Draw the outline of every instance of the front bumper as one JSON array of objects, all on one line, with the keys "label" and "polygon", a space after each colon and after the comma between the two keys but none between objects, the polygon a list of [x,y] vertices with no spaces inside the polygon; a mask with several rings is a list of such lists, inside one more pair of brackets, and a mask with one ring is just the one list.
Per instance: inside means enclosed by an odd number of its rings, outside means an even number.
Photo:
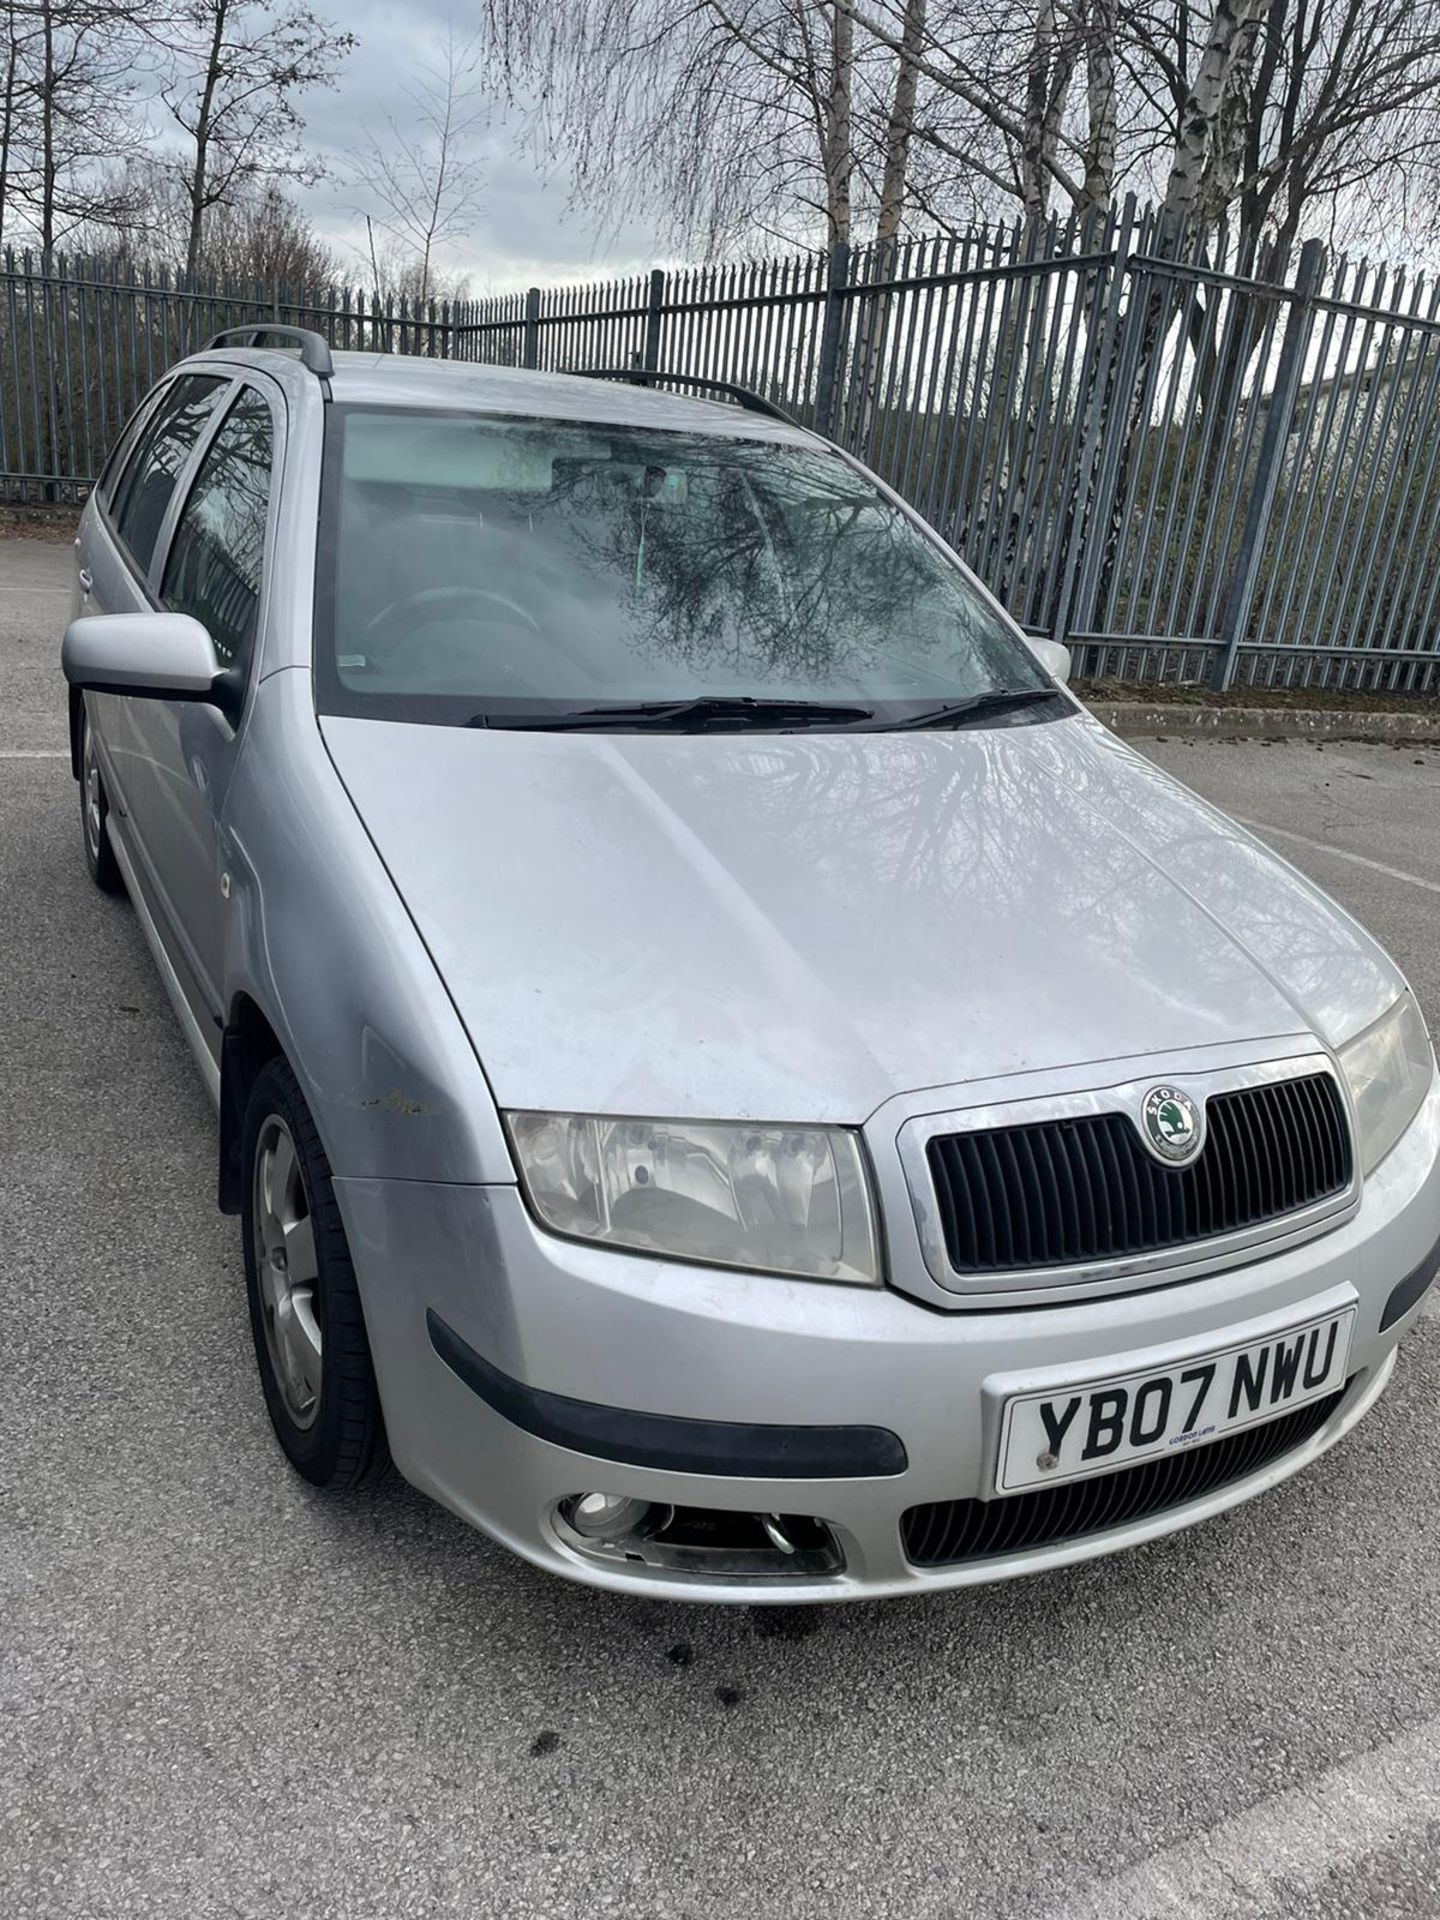
[{"label": "front bumper", "polygon": [[[537,1229],[515,1188],[340,1179],[335,1182],[357,1267],[392,1451],[406,1478],[537,1565],[601,1586],[699,1600],[791,1603],[902,1594],[1005,1578],[1096,1556],[1203,1519],[1286,1478],[1339,1439],[1382,1393],[1418,1296],[1385,1324],[1396,1286],[1423,1267],[1440,1239],[1440,1081],[1414,1124],[1366,1185],[1360,1210],[1340,1228],[1304,1246],[1219,1274],[1117,1297],[1022,1309],[938,1312],[897,1293],[697,1268],[564,1241]],[[998,1404],[986,1381],[1063,1364],[1086,1372],[1251,1337],[1353,1303],[1357,1312],[1348,1391],[1325,1424],[1285,1457],[1202,1498],[1134,1523],[1023,1553],[933,1568],[913,1566],[902,1549],[901,1516],[912,1505],[987,1497],[994,1485]],[[828,1523],[845,1559],[841,1570],[785,1578],[715,1577],[626,1561],[602,1561],[578,1550],[555,1515],[562,1499],[591,1489],[694,1509],[814,1515]],[[692,1426],[735,1432],[861,1431],[894,1437],[900,1450],[869,1457],[890,1470],[815,1474],[828,1456],[787,1455],[783,1478],[737,1473],[745,1454],[711,1455],[721,1471],[679,1471],[684,1454],[616,1452],[609,1429],[538,1424],[456,1364],[464,1352],[542,1406],[640,1415],[640,1427],[668,1445]]]}]

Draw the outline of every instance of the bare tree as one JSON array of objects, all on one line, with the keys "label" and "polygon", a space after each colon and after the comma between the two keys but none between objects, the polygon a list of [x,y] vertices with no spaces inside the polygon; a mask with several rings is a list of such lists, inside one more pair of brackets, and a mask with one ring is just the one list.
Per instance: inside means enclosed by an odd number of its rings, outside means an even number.
[{"label": "bare tree", "polygon": [[1017,206],[1035,226],[1053,211],[1105,211],[1126,187],[1165,207],[1171,234],[1238,221],[1250,256],[1280,268],[1304,232],[1348,230],[1379,215],[1418,230],[1440,226],[1440,0],[910,0],[487,0],[496,54],[543,98],[542,146],[567,158],[586,206],[657,213],[667,233],[688,244],[728,244],[757,229],[799,237],[897,234],[907,225],[949,228]]},{"label": "bare tree", "polygon": [[1054,0],[1041,0],[1036,15],[1026,67],[1025,113],[1019,149],[1020,196],[1027,217],[1034,223],[1047,212],[1058,160],[1060,133],[1078,53],[1078,36],[1068,20],[1061,29]]},{"label": "bare tree", "polygon": [[[542,100],[533,133],[545,154],[563,156],[581,201],[614,217],[649,212],[681,244],[724,245],[753,230],[808,240],[819,228],[830,242],[846,240],[873,216],[887,163],[884,132],[892,92],[893,56],[860,34],[851,0],[489,0],[492,38],[513,77]],[[908,129],[889,156],[893,186],[908,157]]]},{"label": "bare tree", "polygon": [[919,74],[917,62],[925,41],[927,0],[905,0],[900,41],[895,68],[894,92],[886,124],[884,144],[884,166],[876,222],[876,248],[887,252],[899,233],[906,210],[910,148],[914,131]]},{"label": "bare tree", "polygon": [[[1215,213],[1214,181],[1223,176],[1221,131],[1238,83],[1248,71],[1259,27],[1270,6],[1270,0],[1216,0],[1209,32],[1180,110],[1164,199],[1165,210],[1179,223],[1190,223],[1200,212]],[[1211,183],[1210,205],[1206,206],[1202,189]]]},{"label": "bare tree", "polygon": [[1440,7],[1435,0],[1273,0],[1248,93],[1244,128],[1238,130],[1234,196],[1249,245],[1268,238],[1271,267],[1285,263],[1301,233],[1323,221],[1333,232],[1365,233],[1398,220],[1430,236],[1440,215],[1436,160],[1440,160]]},{"label": "bare tree", "polygon": [[113,161],[139,149],[141,134],[137,74],[143,43],[139,27],[140,4],[113,0],[11,0],[5,7],[3,118],[0,122],[0,230],[20,226],[36,239],[44,260],[78,223],[123,211],[126,190],[114,178]]},{"label": "bare tree", "polygon": [[1118,144],[1117,57],[1118,27],[1117,0],[1089,0],[1083,29],[1087,93],[1087,129],[1082,149],[1083,179],[1079,210],[1106,210],[1111,204],[1115,184]]},{"label": "bare tree", "polygon": [[384,235],[374,244],[373,230],[362,253],[369,275],[369,289],[379,301],[403,303],[413,314],[422,303],[466,300],[470,297],[470,278],[463,270],[442,268],[432,259],[427,272],[421,258]]},{"label": "bare tree", "polygon": [[[205,223],[204,249],[198,263],[199,273],[223,281],[254,281],[270,287],[318,288],[336,279],[339,270],[335,254],[316,234],[300,208],[275,181],[251,180],[238,184],[230,198],[211,207]],[[125,169],[125,185],[129,198],[125,221],[96,222],[80,230],[76,240],[81,249],[139,265],[166,266],[183,273],[189,246],[191,209],[187,184],[166,161],[148,158],[131,161]]]},{"label": "bare tree", "polygon": [[[1354,233],[1379,219],[1433,234],[1440,222],[1440,0],[940,0],[933,0],[913,61],[919,84],[912,135],[912,194],[939,223],[974,214],[977,182],[993,214],[1013,197],[1034,220],[1056,201],[1080,211],[1110,206],[1122,186],[1132,186],[1167,209],[1169,231],[1207,230],[1224,218],[1239,223],[1248,259],[1280,271],[1304,232]],[[872,43],[898,55],[904,44],[904,0],[854,0],[860,68]]]},{"label": "bare tree", "polygon": [[299,207],[274,181],[258,183],[232,203],[213,209],[203,262],[205,270],[236,279],[251,279],[273,286],[310,290],[330,285],[338,276],[336,252],[320,239]]},{"label": "bare tree", "polygon": [[10,202],[12,158],[17,149],[20,130],[18,120],[22,88],[22,50],[24,42],[17,8],[12,4],[5,7],[4,81],[0,101],[0,247],[4,242],[7,210]]},{"label": "bare tree", "polygon": [[172,23],[160,30],[172,65],[161,96],[173,120],[187,136],[188,149],[182,164],[190,205],[185,271],[193,274],[199,267],[209,211],[240,196],[244,188],[258,181],[313,182],[322,171],[319,161],[300,147],[302,123],[297,100],[308,89],[333,85],[340,61],[357,43],[353,34],[336,30],[301,3],[280,5],[277,0],[180,0]]},{"label": "bare tree", "polygon": [[383,136],[371,132],[353,160],[349,179],[360,197],[357,209],[372,228],[371,258],[379,291],[379,262],[372,240],[376,226],[416,265],[415,295],[422,303],[432,295],[436,250],[466,231],[480,203],[482,171],[473,151],[485,117],[481,43],[478,36],[459,42],[452,31],[405,92],[411,108],[404,121],[388,116]]},{"label": "bare tree", "polygon": [[[925,32],[927,0],[905,0],[902,40],[883,137],[883,171],[878,202],[874,245],[870,255],[872,284],[890,281],[898,264],[900,230],[907,207],[910,146],[914,128],[918,72],[916,60]],[[878,286],[860,302],[852,355],[852,380],[855,427],[860,445],[867,443],[877,411],[879,383],[885,362],[891,322],[892,295]]]},{"label": "bare tree", "polygon": [[[1116,0],[992,0],[988,6],[950,0],[931,11],[918,44],[909,54],[921,83],[912,137],[960,182],[959,211],[973,215],[976,182],[991,189],[990,208],[1013,196],[1033,223],[1045,216],[1056,191],[1077,210],[1107,206],[1113,196],[1116,168]],[[868,40],[904,58],[906,37],[903,0],[853,0],[858,25]],[[939,192],[921,193],[933,214],[946,224],[947,202],[955,203],[942,178]],[[1087,78],[1083,93],[1072,84],[1082,64]]]},{"label": "bare tree", "polygon": [[[831,244],[848,243],[852,232],[854,156],[854,20],[845,0],[837,0],[827,15],[816,16],[828,29],[826,53],[821,69],[825,77],[823,115],[821,125],[821,161],[825,184],[827,236]],[[816,69],[812,60],[805,71],[813,74]]]},{"label": "bare tree", "polygon": [[1245,265],[1263,273],[1281,273],[1306,232],[1349,237],[1400,224],[1428,238],[1440,225],[1440,2],[1429,0],[1217,0],[1205,11],[1121,0],[1119,30],[1125,119],[1141,145],[1130,149],[1132,182],[1163,202],[1173,219],[1205,231],[1224,217],[1238,226]]}]

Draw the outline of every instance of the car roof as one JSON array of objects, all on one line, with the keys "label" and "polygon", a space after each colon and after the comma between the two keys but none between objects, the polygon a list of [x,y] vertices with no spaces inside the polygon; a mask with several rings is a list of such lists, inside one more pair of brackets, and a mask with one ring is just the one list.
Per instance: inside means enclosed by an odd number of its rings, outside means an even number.
[{"label": "car roof", "polygon": [[[384,407],[447,408],[500,415],[541,417],[815,446],[816,438],[801,427],[725,401],[715,401],[609,379],[416,356],[341,351],[333,353],[332,397],[337,403]],[[280,377],[285,382],[314,379],[292,350],[244,347],[209,350],[200,358],[254,367]]]}]

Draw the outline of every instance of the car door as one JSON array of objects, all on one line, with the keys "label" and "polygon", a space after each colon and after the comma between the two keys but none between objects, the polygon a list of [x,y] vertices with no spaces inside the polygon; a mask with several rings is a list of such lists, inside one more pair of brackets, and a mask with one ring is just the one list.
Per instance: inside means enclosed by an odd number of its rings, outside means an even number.
[{"label": "car door", "polygon": [[[80,610],[90,614],[146,612],[157,604],[149,586],[158,540],[179,482],[235,380],[228,374],[180,374],[151,398],[124,437],[113,477],[108,465],[85,523],[79,568]],[[112,809],[127,851],[142,869],[139,877],[150,905],[155,886],[132,830],[131,801],[145,785],[144,751],[136,724],[139,702],[116,696],[90,694],[86,699]]]},{"label": "car door", "polygon": [[179,375],[159,391],[121,441],[121,461],[112,481],[108,467],[97,491],[97,527],[83,554],[84,570],[90,577],[86,612],[141,612],[156,605],[148,587],[158,541],[180,481],[235,382],[234,377],[214,372]]},{"label": "car door", "polygon": [[[129,419],[107,457],[93,490],[90,509],[83,515],[76,541],[77,570],[72,599],[72,616],[117,610],[106,603],[105,592],[113,583],[111,572],[118,560],[113,511],[122,477],[128,473],[138,442],[157,409],[164,407],[173,381],[165,381],[146,395]],[[100,596],[94,595],[97,562],[104,584]]]},{"label": "car door", "polygon": [[[210,634],[219,665],[248,700],[261,612],[283,410],[279,399],[249,380],[240,383],[198,454],[167,519],[152,572],[160,606],[199,619]],[[243,705],[233,721],[211,705],[157,700],[129,700],[137,772],[126,798],[136,836],[183,962],[182,984],[207,1035],[221,1010],[223,993],[223,899],[217,849],[217,824],[244,724]]]}]

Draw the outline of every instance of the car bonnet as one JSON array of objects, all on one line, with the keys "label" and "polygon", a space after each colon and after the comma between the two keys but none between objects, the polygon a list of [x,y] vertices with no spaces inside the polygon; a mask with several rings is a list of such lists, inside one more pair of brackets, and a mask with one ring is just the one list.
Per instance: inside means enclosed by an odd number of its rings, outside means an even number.
[{"label": "car bonnet", "polygon": [[1380,1011],[1400,982],[1370,938],[1282,861],[1082,716],[1047,724],[914,733],[628,734],[501,732],[335,717],[321,721],[330,755],[441,973],[502,1107],[676,1116],[858,1122],[897,1092],[1312,1031],[1326,1037],[1360,1005]]}]

